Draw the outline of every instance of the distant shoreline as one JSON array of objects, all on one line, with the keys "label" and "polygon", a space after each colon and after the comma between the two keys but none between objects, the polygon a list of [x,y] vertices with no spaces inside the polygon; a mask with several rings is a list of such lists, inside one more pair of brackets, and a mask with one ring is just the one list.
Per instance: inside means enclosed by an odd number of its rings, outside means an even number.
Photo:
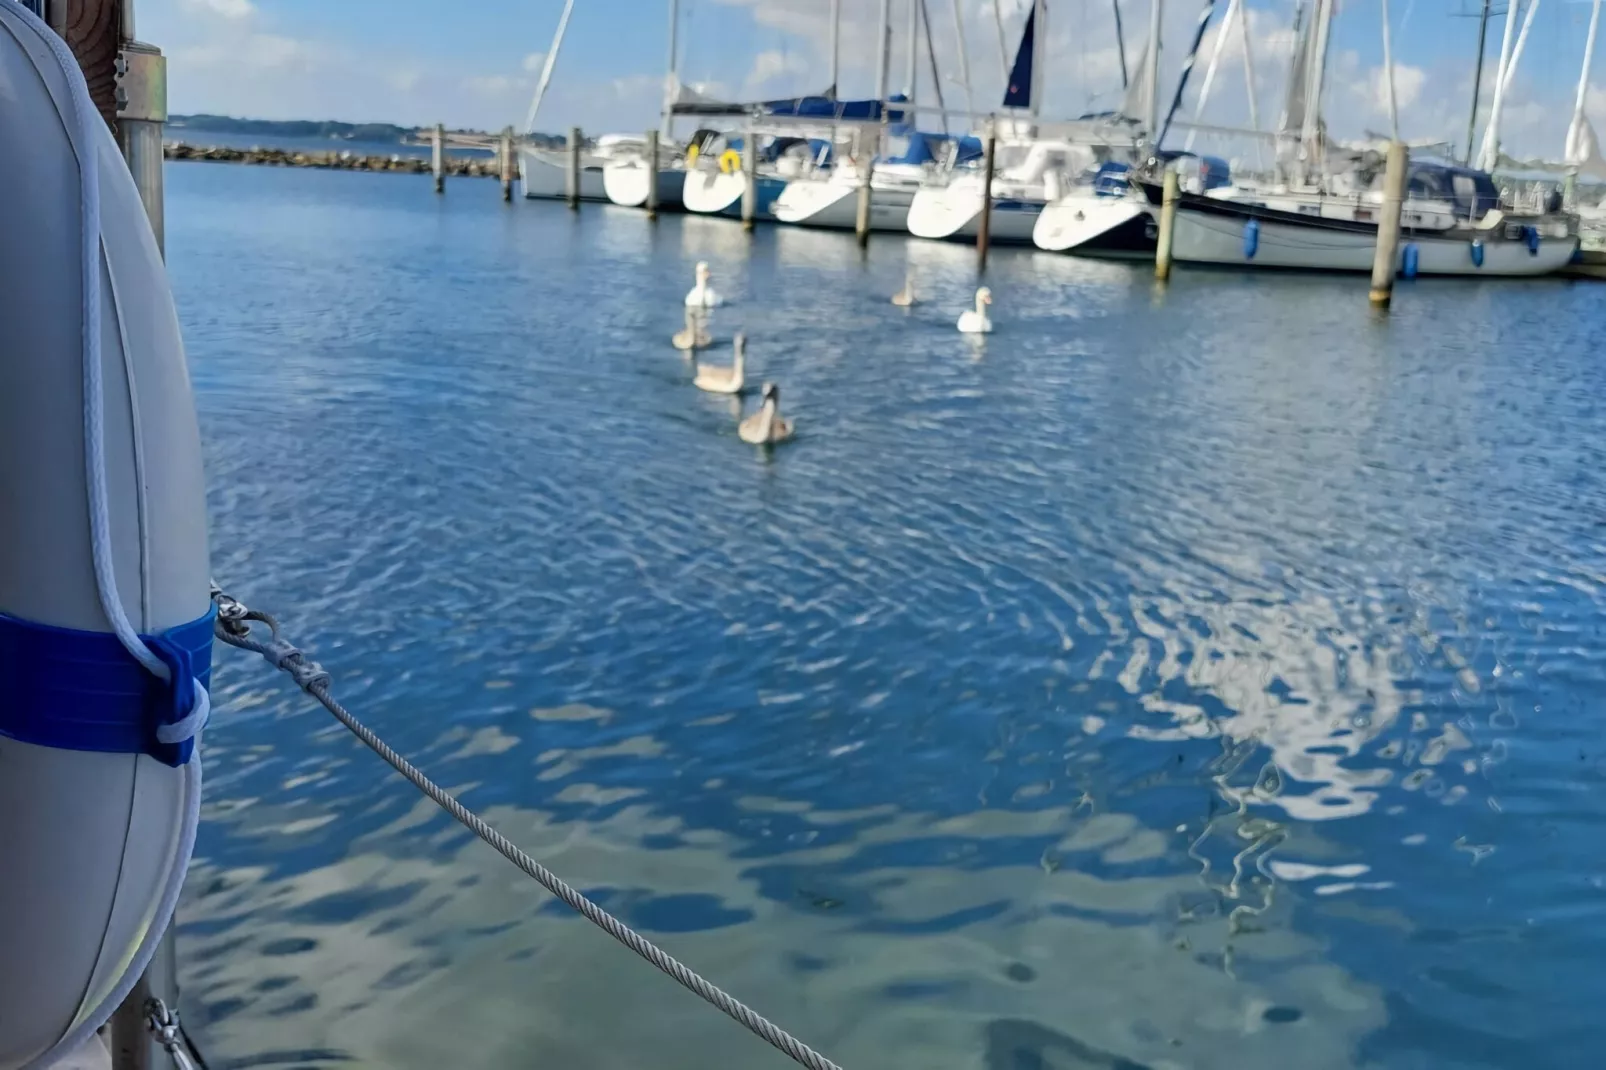
[{"label": "distant shoreline", "polygon": [[[272,120],[239,118],[202,113],[193,115],[171,115],[166,124],[166,133],[172,140],[205,143],[205,135],[223,135],[231,138],[260,137],[309,141],[354,142],[370,145],[416,145],[428,137],[431,127],[404,126],[388,123],[353,123],[334,120]],[[565,139],[556,135],[534,134],[527,139],[548,147],[561,146]],[[485,133],[480,131],[462,131],[473,133]]]},{"label": "distant shoreline", "polygon": [[[234,163],[254,165],[410,174],[428,174],[433,170],[430,159],[414,156],[361,154],[338,150],[309,152],[275,148],[257,148],[247,149],[194,146],[181,142],[167,142],[164,146],[164,158],[168,160]],[[442,158],[446,175],[460,177],[499,177],[499,170],[495,161],[487,156],[466,157],[449,155]]]}]

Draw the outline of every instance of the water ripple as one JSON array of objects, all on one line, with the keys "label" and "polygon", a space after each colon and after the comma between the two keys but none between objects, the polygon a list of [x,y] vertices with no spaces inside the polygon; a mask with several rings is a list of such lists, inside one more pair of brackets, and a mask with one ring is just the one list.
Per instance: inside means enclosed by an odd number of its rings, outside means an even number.
[{"label": "water ripple", "polygon": [[[1575,1066],[1605,1038],[1594,1024],[1606,870],[1593,861],[1602,823],[1606,469],[1594,291],[1569,284],[1412,284],[1386,323],[1367,317],[1354,281],[1189,272],[1159,292],[1139,267],[1000,253],[989,268],[1000,330],[978,344],[951,328],[975,281],[968,249],[882,239],[863,257],[837,234],[740,230],[721,221],[503,205],[467,182],[434,199],[422,181],[191,165],[170,168],[170,259],[205,431],[217,575],[253,603],[273,608],[377,729],[536,856],[848,1066],[1477,1066]],[[558,909],[257,666],[220,655],[205,825],[182,917],[187,1009],[218,1065],[505,1066],[544,1056],[606,1066],[722,1064],[744,1039]],[[748,332],[755,377],[779,381],[800,438],[768,457],[739,444],[731,402],[699,395],[667,340],[697,259],[732,298],[714,333]],[[912,267],[925,301],[906,314],[884,300]]]}]

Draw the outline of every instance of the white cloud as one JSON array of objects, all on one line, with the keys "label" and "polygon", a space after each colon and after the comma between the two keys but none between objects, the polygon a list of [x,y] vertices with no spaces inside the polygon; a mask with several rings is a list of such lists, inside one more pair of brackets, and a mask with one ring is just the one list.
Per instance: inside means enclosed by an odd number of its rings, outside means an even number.
[{"label": "white cloud", "polygon": [[[1394,71],[1394,92],[1397,110],[1403,113],[1418,100],[1427,78],[1426,72],[1420,67],[1396,64]],[[1388,109],[1388,83],[1385,70],[1381,65],[1369,71],[1370,103],[1374,112],[1386,116]]]},{"label": "white cloud", "polygon": [[524,71],[531,73],[539,73],[546,62],[546,53],[538,51],[527,54],[522,61],[521,66]]},{"label": "white cloud", "polygon": [[744,81],[744,92],[752,92],[773,81],[787,75],[807,74],[813,66],[805,56],[799,54],[774,50],[767,50],[757,53]]},{"label": "white cloud", "polygon": [[195,12],[213,14],[232,19],[242,19],[254,16],[256,12],[255,5],[249,0],[183,0],[183,6]]}]

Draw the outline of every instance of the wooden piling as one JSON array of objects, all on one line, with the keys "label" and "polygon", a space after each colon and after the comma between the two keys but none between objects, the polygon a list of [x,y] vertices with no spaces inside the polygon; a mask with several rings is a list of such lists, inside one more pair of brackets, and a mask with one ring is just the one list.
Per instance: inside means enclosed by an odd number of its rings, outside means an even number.
[{"label": "wooden piling", "polygon": [[1155,266],[1155,278],[1160,281],[1168,280],[1172,264],[1172,240],[1180,191],[1180,181],[1178,173],[1174,168],[1167,168],[1163,177],[1163,194],[1158,233]]},{"label": "wooden piling", "polygon": [[1389,146],[1386,165],[1383,203],[1379,221],[1369,297],[1371,306],[1386,309],[1390,304],[1393,287],[1399,264],[1398,250],[1401,218],[1408,177],[1408,151],[1404,142],[1394,141]]},{"label": "wooden piling", "polygon": [[983,203],[977,234],[978,273],[986,271],[990,234],[990,224],[992,205],[992,195],[996,156],[996,129],[989,127],[985,149]]},{"label": "wooden piling", "polygon": [[659,206],[660,132],[655,129],[646,133],[646,158],[648,170],[648,184],[646,204],[646,211],[648,220],[657,220]]},{"label": "wooden piling", "polygon": [[566,188],[567,202],[570,209],[577,210],[580,202],[581,158],[582,132],[579,127],[571,127],[568,136],[568,163]]},{"label": "wooden piling", "polygon": [[742,163],[745,180],[742,193],[741,210],[742,227],[746,232],[754,229],[757,200],[757,136],[752,124],[749,124],[743,146]]},{"label": "wooden piling", "polygon": [[855,131],[852,140],[852,155],[859,184],[856,194],[855,236],[860,249],[867,249],[871,225],[871,178],[874,159],[866,154],[863,145],[863,139],[859,131]]},{"label": "wooden piling", "polygon": [[445,177],[445,169],[444,152],[445,136],[444,125],[437,123],[431,132],[433,188],[437,194],[444,193]]},{"label": "wooden piling", "polygon": [[857,195],[855,230],[857,243],[861,249],[867,248],[870,236],[872,199],[871,176],[869,166],[860,167],[859,185]]},{"label": "wooden piling", "polygon": [[504,202],[511,202],[515,167],[513,127],[507,126],[502,133],[499,148],[500,179],[502,198]]}]

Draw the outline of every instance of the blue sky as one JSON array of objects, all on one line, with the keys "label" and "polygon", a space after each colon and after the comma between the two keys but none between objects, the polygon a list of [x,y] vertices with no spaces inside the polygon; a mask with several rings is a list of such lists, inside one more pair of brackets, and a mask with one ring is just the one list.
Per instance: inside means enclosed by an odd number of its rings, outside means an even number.
[{"label": "blue sky", "polygon": [[[493,128],[521,122],[563,4],[556,0],[137,0],[139,34],[169,54],[171,109],[276,118],[332,118]],[[666,60],[666,0],[578,0],[539,127],[553,131],[578,123],[591,131],[640,130],[654,123]],[[683,78],[717,93],[779,95],[822,88],[827,78],[828,0],[682,0]],[[1478,0],[1390,0],[1403,134],[1464,138],[1477,20],[1451,17]],[[1578,74],[1589,7],[1574,0],[1541,0],[1504,124],[1513,151],[1559,153]],[[1111,104],[1120,92],[1110,0],[1052,0],[1048,111],[1062,115]],[[1341,0],[1332,53],[1327,110],[1330,124],[1340,135],[1386,129],[1381,60],[1381,0]],[[1251,40],[1261,124],[1275,122],[1286,68],[1292,0],[1250,0]],[[996,103],[1002,84],[991,0],[960,0],[978,109]],[[879,0],[844,0],[844,93],[871,91]],[[1206,122],[1246,123],[1248,100],[1237,33],[1228,42]],[[962,102],[952,0],[926,0],[948,99]],[[1167,0],[1165,81],[1168,95],[1203,0]],[[1148,18],[1147,0],[1121,0],[1129,60],[1136,58]],[[901,84],[905,0],[895,0],[894,86]],[[1010,46],[1020,30],[1025,0],[1002,0]],[[1606,87],[1591,90],[1591,115],[1606,120]],[[1497,18],[1490,27],[1490,69],[1502,29]],[[930,96],[922,55],[922,93]]]}]

